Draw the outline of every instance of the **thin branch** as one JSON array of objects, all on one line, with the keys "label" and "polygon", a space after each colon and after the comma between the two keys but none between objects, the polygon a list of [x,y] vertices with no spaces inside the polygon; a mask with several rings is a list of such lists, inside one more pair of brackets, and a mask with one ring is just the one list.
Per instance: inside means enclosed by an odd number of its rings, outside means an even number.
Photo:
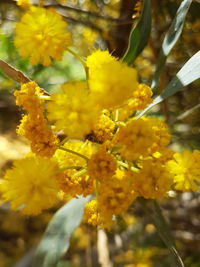
[{"label": "thin branch", "polygon": [[105,20],[115,21],[119,21],[118,20],[117,18],[112,18],[114,17],[99,15],[101,14],[92,11],[80,9],[72,6],[67,5],[55,4],[46,4],[45,7],[49,7],[60,8],[66,10],[74,11],[75,12],[84,14],[90,16],[98,18]]},{"label": "thin branch", "polygon": [[52,7],[57,8],[61,10],[68,10],[73,11],[79,13],[83,13],[81,14],[88,15],[90,17],[94,17],[105,20],[113,22],[115,22],[115,24],[119,25],[132,24],[134,20],[132,19],[130,20],[129,18],[128,20],[125,18],[114,18],[109,16],[105,16],[101,15],[98,13],[87,10],[80,9],[70,6],[55,4],[47,4],[43,7]]}]

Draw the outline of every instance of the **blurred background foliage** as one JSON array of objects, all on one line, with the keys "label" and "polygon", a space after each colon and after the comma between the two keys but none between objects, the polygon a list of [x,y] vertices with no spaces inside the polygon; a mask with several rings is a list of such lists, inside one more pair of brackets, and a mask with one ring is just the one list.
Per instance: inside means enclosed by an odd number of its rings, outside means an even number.
[{"label": "blurred background foliage", "polygon": [[[98,260],[103,254],[102,266],[131,267],[149,267],[176,266],[171,262],[169,253],[160,239],[153,225],[149,214],[144,212],[138,202],[123,217],[119,217],[114,229],[107,233],[101,230],[97,231],[84,223],[77,229],[72,237],[70,248],[65,258],[59,263],[58,267],[73,266],[81,266],[85,267],[100,266]],[[61,13],[68,24],[73,40],[74,48],[82,57],[86,57],[92,51],[98,48],[107,49],[118,57],[122,57],[127,48],[130,31],[137,23],[141,13],[142,0],[68,0],[53,1],[46,0],[44,5],[54,7]],[[13,43],[15,24],[20,18],[24,11],[16,5],[16,1],[8,0],[0,0],[0,58],[22,71],[31,79],[50,92],[55,92],[61,84],[70,80],[79,80],[85,78],[83,68],[71,54],[65,53],[61,62],[54,62],[50,67],[36,66],[31,66],[28,61],[20,58]],[[35,248],[56,208],[36,217],[26,217],[9,210],[8,204],[1,204],[0,209],[0,267],[28,267]],[[158,114],[163,114],[170,126],[173,138],[172,149],[179,150],[200,148],[200,81],[197,80],[182,91],[164,101],[160,106],[156,106],[152,112]],[[170,199],[161,203],[169,223],[178,248],[186,266],[191,267],[200,267],[200,193],[185,193],[177,196],[172,195]],[[20,118],[20,111],[15,105],[12,93],[19,85],[0,72],[0,176],[2,176],[5,169],[11,166],[13,160],[22,157],[28,150],[27,142],[16,135],[15,130]],[[152,27],[150,39],[147,46],[143,52],[137,59],[134,64],[137,69],[140,82],[150,85],[164,35],[171,23],[181,2],[180,0],[152,0]],[[172,78],[188,59],[199,50],[200,42],[200,4],[194,0],[187,15],[182,35],[168,58],[160,79],[159,92],[163,90]],[[33,1],[34,5],[39,1]]]}]

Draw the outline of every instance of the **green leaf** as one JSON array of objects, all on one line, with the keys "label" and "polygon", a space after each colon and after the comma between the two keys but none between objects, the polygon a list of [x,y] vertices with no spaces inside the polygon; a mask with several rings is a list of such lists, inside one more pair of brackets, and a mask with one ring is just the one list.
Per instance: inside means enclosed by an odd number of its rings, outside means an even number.
[{"label": "green leaf", "polygon": [[200,78],[200,51],[199,51],[189,59],[177,74],[168,85],[164,91],[159,96],[155,98],[152,104],[151,104],[136,117],[139,118],[142,116],[153,107],[157,104],[161,102],[170,96],[176,93],[182,89],[184,87],[188,85],[194,81]]},{"label": "green leaf", "polygon": [[88,202],[90,197],[84,198],[80,197],[76,199],[73,199],[65,205],[59,210],[56,213],[53,218],[50,222],[39,245],[37,249],[34,257],[32,266],[49,267],[55,267],[63,256],[64,256],[69,247],[70,238],[75,229],[79,226],[83,215],[84,209],[85,204]]},{"label": "green leaf", "polygon": [[169,227],[162,213],[162,211],[160,207],[156,201],[154,201],[156,200],[152,201],[152,208],[153,212],[152,216],[154,223],[155,226],[161,238],[170,251],[173,256],[175,261],[176,261],[176,266],[184,267],[184,264],[177,250],[173,239],[170,232]]},{"label": "green leaf", "polygon": [[167,57],[172,49],[174,47],[182,32],[186,15],[192,2],[192,0],[184,0],[181,4],[177,11],[176,15],[170,27],[165,36],[162,46],[158,61],[152,82],[151,89],[156,89],[158,85],[158,81],[162,70],[165,65],[165,64]]},{"label": "green leaf", "polygon": [[151,5],[150,0],[144,0],[142,12],[141,16],[138,23],[135,28],[133,28],[130,34],[128,47],[122,60],[128,64],[132,64],[133,62],[137,57],[143,50],[147,43],[148,42],[151,30]]}]

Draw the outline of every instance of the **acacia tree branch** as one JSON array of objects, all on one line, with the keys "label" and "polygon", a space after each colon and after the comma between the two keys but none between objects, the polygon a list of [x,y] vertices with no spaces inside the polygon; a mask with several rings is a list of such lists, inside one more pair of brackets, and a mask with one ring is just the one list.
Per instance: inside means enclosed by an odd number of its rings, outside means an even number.
[{"label": "acacia tree branch", "polygon": [[72,6],[60,4],[46,4],[43,6],[48,7],[60,8],[64,10],[68,10],[73,11],[78,13],[82,13],[82,14],[98,18],[105,20],[116,21],[120,20],[117,18],[112,18],[114,17],[100,15],[99,13],[83,9],[80,9]]}]

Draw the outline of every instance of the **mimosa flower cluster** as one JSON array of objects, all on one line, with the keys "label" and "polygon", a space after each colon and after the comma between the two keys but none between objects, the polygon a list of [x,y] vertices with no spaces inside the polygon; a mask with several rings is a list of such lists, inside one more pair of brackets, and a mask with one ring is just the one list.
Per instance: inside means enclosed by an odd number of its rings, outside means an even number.
[{"label": "mimosa flower cluster", "polygon": [[[91,195],[92,199],[85,207],[85,218],[90,224],[107,228],[111,227],[116,217],[126,211],[138,197],[153,199],[167,197],[170,190],[191,191],[199,190],[198,184],[200,180],[200,151],[196,150],[192,152],[175,153],[168,148],[171,141],[170,131],[166,123],[158,117],[144,116],[137,119],[136,112],[145,108],[152,100],[152,90],[147,85],[138,83],[136,70],[120,60],[114,57],[107,51],[95,50],[83,63],[87,76],[87,81],[71,82],[61,85],[60,92],[48,96],[35,82],[29,82],[21,85],[21,90],[15,90],[16,104],[23,109],[25,113],[16,132],[29,140],[32,152],[20,160],[14,162],[12,168],[6,172],[0,186],[3,200],[11,202],[11,209],[18,210],[27,215],[36,215],[56,204],[62,195],[62,200],[67,200],[74,197]],[[22,57],[29,57],[32,64],[41,63],[45,65],[51,64],[51,58],[59,60],[63,52],[70,43],[70,36],[60,15],[54,11],[30,6],[17,26],[15,43]],[[62,132],[62,141],[59,137]]]}]

